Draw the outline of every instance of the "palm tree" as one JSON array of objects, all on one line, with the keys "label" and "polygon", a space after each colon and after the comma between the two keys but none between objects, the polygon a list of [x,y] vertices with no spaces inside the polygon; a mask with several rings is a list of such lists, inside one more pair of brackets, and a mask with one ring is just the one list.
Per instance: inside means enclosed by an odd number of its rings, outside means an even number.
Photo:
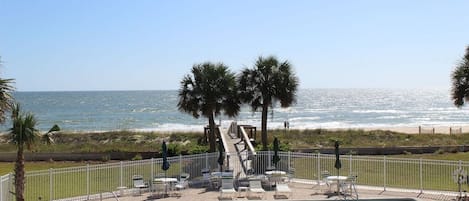
[{"label": "palm tree", "polygon": [[[12,116],[11,115],[13,126],[10,130],[10,134],[11,142],[17,146],[17,155],[14,172],[15,172],[15,195],[17,201],[24,201],[24,180],[25,176],[24,165],[24,148],[31,150],[34,144],[39,137],[39,132],[36,128],[37,121],[34,115],[30,113],[25,114],[20,111],[20,106],[18,103],[13,105]],[[61,130],[57,125],[53,125],[55,126],[46,134],[43,136],[50,136],[51,132]]]},{"label": "palm tree", "polygon": [[452,98],[454,102],[454,105],[458,107],[462,107],[469,98],[469,46],[466,47],[466,52],[464,56],[460,62],[457,65],[451,76],[452,82],[452,88],[451,92],[452,94]]},{"label": "palm tree", "polygon": [[[11,110],[13,104],[13,100],[14,100],[11,94],[14,90],[14,87],[11,85],[14,83],[14,79],[4,79],[0,78],[0,123],[4,123],[6,118],[5,117],[7,113]],[[0,67],[1,65],[1,56],[0,58]]]},{"label": "palm tree", "polygon": [[240,102],[237,96],[237,87],[235,74],[229,71],[227,66],[221,63],[214,64],[209,62],[197,64],[192,67],[192,75],[186,75],[181,82],[181,87],[179,91],[179,101],[177,105],[179,110],[191,114],[194,118],[198,118],[201,116],[208,118],[209,122],[210,131],[209,135],[210,151],[213,152],[216,150],[215,135],[216,130],[215,118],[220,115],[223,110],[228,117],[233,117],[237,115],[240,109]]},{"label": "palm tree", "polygon": [[262,113],[261,127],[262,137],[262,144],[263,150],[267,150],[267,119],[269,108],[273,108],[274,104],[279,100],[281,107],[290,107],[296,100],[296,95],[298,84],[298,80],[293,71],[291,65],[288,61],[279,62],[277,58],[273,56],[266,57],[268,58],[259,57],[255,64],[254,68],[250,69],[249,68],[243,69],[238,79],[241,101],[249,104],[254,112],[261,109]]}]

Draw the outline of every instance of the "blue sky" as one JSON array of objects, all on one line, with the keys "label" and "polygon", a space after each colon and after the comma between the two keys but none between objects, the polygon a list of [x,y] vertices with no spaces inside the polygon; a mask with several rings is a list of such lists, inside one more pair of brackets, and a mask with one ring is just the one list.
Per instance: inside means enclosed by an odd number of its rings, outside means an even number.
[{"label": "blue sky", "polygon": [[245,67],[251,67],[258,56],[275,55],[281,59],[288,59],[293,65],[300,80],[300,88],[448,88],[450,84],[449,75],[469,44],[469,15],[467,11],[469,1],[394,0],[386,1],[335,1],[331,0],[297,1],[152,1],[83,0],[51,1],[46,0],[34,1],[0,0],[0,55],[3,62],[0,76],[7,78],[16,78],[16,88],[21,91],[116,90],[150,90],[177,89],[180,81],[193,64],[206,61],[223,62],[236,72]]}]

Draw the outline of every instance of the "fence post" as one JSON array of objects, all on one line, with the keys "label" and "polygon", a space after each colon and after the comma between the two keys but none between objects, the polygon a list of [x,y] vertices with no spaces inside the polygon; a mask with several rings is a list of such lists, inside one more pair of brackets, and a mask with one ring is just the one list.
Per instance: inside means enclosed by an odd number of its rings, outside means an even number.
[{"label": "fence post", "polygon": [[422,194],[423,190],[423,170],[422,165],[423,167],[422,158],[420,158],[419,161],[419,166],[420,182],[420,194]]},{"label": "fence post", "polygon": [[86,167],[86,171],[87,179],[86,177],[87,192],[87,198],[89,201],[90,193],[90,173],[89,162]]},{"label": "fence post", "polygon": [[353,174],[352,173],[352,154],[350,154],[349,157],[349,175]]},{"label": "fence post", "polygon": [[182,173],[182,166],[183,168],[182,160],[182,156],[180,153],[179,158],[179,168],[180,166],[179,171],[179,175],[183,174]]},{"label": "fence post", "polygon": [[317,178],[318,182],[322,179],[320,178],[321,176],[321,173],[320,166],[321,168],[320,163],[320,154],[318,151],[317,156],[317,172],[318,170]]},{"label": "fence post", "polygon": [[124,186],[123,185],[123,161],[120,161],[120,187]]},{"label": "fence post", "polygon": [[154,178],[154,158],[152,158],[150,159],[151,165],[150,163],[151,169],[150,175],[152,177],[150,178],[152,182]]},{"label": "fence post", "polygon": [[1,176],[0,179],[0,201],[3,201],[3,196],[4,198],[3,191],[3,176]]},{"label": "fence post", "polygon": [[49,170],[50,187],[50,191],[49,194],[50,192],[50,197],[49,197],[51,201],[54,200],[53,197],[53,172],[52,174],[53,170],[51,167]]},{"label": "fence post", "polygon": [[206,151],[205,156],[205,168],[208,169],[209,169],[208,164],[208,154]]},{"label": "fence post", "polygon": [[291,164],[290,166],[291,162],[291,153],[292,152],[288,151],[288,171],[290,174],[291,170],[290,172],[291,168]]},{"label": "fence post", "polygon": [[382,156],[384,157],[383,160],[383,191],[386,191],[386,156]]},{"label": "fence post", "polygon": [[[13,178],[13,173],[9,173],[9,177],[8,181],[9,179],[8,186],[8,190],[10,191],[13,187],[12,185],[14,181],[12,180]],[[13,200],[14,196],[12,193],[11,194],[10,192],[8,197],[11,198],[7,200]]]}]

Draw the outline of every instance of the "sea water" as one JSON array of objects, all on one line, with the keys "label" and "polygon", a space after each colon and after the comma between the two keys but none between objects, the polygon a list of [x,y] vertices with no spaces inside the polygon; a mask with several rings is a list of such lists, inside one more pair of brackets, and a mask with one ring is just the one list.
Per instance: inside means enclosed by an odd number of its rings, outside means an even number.
[{"label": "sea water", "polygon": [[[298,91],[296,103],[288,108],[280,108],[278,104],[273,106],[269,113],[268,124],[269,128],[283,128],[285,120],[289,122],[290,128],[296,129],[315,128],[377,128],[382,127],[435,126],[442,125],[446,126],[467,125],[469,121],[469,108],[458,109],[452,103],[449,89],[439,89],[302,89]],[[75,92],[14,92],[14,98],[21,103],[23,110],[34,113],[38,120],[38,129],[45,131],[54,124],[58,124],[63,130],[74,131],[140,130],[149,131],[201,131],[208,122],[207,118],[202,117],[195,119],[189,114],[179,111],[177,107],[178,97],[178,91],[97,91]],[[253,112],[246,104],[236,118],[229,118],[225,116],[217,117],[216,122],[226,126],[234,119],[241,124],[248,124],[260,126],[261,117],[260,112]],[[12,123],[7,122],[2,126],[2,130],[8,129]]]}]

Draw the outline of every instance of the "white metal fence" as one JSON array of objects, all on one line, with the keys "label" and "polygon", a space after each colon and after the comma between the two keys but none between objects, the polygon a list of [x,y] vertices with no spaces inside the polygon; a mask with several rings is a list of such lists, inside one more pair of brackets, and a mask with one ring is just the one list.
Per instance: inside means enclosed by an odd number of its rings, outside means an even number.
[{"label": "white metal fence", "polygon": [[[375,187],[384,190],[391,188],[407,189],[424,193],[428,191],[445,193],[458,191],[458,186],[453,180],[453,172],[459,168],[469,171],[469,163],[460,161],[450,161],[361,156],[345,155],[341,156],[342,167],[339,172],[334,168],[335,156],[322,154],[283,152],[278,152],[281,159],[277,165],[276,169],[288,172],[291,177],[305,181],[310,181],[320,179],[321,172],[326,170],[333,174],[343,175],[354,174],[358,176],[356,184]],[[117,192],[118,187],[132,188],[132,175],[141,175],[149,180],[164,173],[161,168],[162,159],[150,159],[146,160],[130,161],[94,165],[26,172],[26,190],[25,194],[26,200],[86,200],[103,196],[112,196],[111,192]],[[219,153],[206,153],[194,155],[169,157],[168,159],[171,165],[170,169],[166,172],[166,177],[176,177],[184,172],[190,174],[190,181],[192,185],[202,180],[202,169],[218,170],[217,158]],[[250,158],[250,174],[262,174],[273,165],[271,161],[274,152],[257,152],[256,156]],[[13,191],[14,193],[13,175],[9,174],[0,177],[0,201],[7,201],[14,200]],[[240,163],[235,163],[226,168],[232,169],[247,169]],[[232,153],[230,157],[236,157],[236,153]],[[468,190],[466,185],[463,190]],[[243,166],[238,168],[234,165]]]}]

